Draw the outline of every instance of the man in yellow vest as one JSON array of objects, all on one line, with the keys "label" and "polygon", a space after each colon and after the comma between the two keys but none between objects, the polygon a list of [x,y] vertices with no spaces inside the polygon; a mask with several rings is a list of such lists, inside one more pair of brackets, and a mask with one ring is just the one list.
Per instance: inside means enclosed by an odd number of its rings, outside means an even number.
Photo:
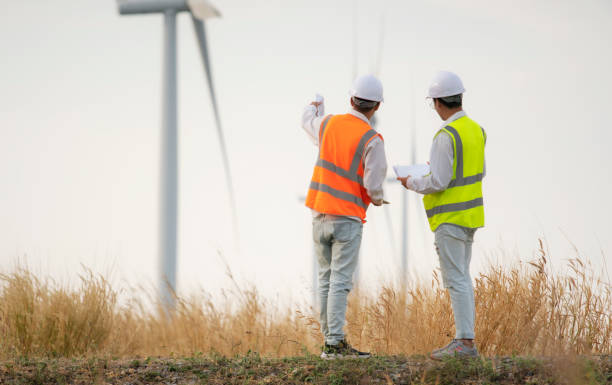
[{"label": "man in yellow vest", "polygon": [[313,214],[313,238],[318,259],[318,267],[321,330],[326,342],[320,357],[327,359],[347,357],[366,358],[371,355],[352,348],[346,341],[343,330],[347,304],[347,297],[352,287],[353,274],[357,265],[366,211],[370,203],[379,206],[383,204],[383,185],[387,170],[383,137],[371,127],[370,121],[383,100],[382,83],[373,75],[364,75],[356,79],[350,92],[352,109],[346,114],[325,116],[322,98],[306,107],[302,117],[302,127],[319,150],[306,201]]},{"label": "man in yellow vest", "polygon": [[455,73],[440,71],[435,77],[429,89],[428,97],[431,101],[433,107],[444,122],[434,138],[430,154],[430,174],[420,177],[398,178],[406,188],[425,195],[423,201],[431,229],[435,234],[435,244],[439,259],[444,286],[449,292],[453,309],[456,331],[456,337],[446,346],[431,353],[431,358],[439,360],[446,356],[454,355],[472,357],[478,356],[477,350],[474,344],[474,322],[475,314],[473,286],[469,270],[474,233],[479,228],[484,226],[484,212],[482,190],[482,182],[485,172],[484,150],[486,139],[485,131],[475,122],[468,117],[462,108],[462,96],[465,90],[459,77]]}]

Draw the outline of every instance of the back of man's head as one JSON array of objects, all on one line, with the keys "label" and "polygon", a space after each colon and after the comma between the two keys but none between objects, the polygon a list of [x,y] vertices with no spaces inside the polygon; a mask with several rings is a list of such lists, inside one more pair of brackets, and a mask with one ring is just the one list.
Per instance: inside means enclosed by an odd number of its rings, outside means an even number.
[{"label": "back of man's head", "polygon": [[362,75],[356,78],[349,93],[351,97],[351,104],[355,110],[363,114],[369,114],[376,110],[382,101],[384,101],[382,84],[378,78],[370,74]]},{"label": "back of man's head", "polygon": [[437,100],[443,105],[447,108],[452,109],[462,107],[462,94],[456,94],[458,95],[454,95],[445,97],[435,98]]},{"label": "back of man's head", "polygon": [[370,112],[377,107],[380,103],[380,102],[373,101],[364,99],[354,96],[351,99],[351,104],[353,108],[354,109],[359,112],[363,114],[366,114]]}]

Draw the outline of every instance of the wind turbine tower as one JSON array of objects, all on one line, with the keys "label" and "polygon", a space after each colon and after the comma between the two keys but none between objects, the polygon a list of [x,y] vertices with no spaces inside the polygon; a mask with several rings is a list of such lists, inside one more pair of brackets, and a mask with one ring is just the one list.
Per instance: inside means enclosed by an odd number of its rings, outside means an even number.
[{"label": "wind turbine tower", "polygon": [[[409,242],[410,235],[408,223],[409,199],[409,193],[403,186],[401,190],[402,198],[402,227],[401,272],[401,279],[400,281],[402,285],[406,285],[408,276]],[[411,164],[416,164],[416,126],[415,119],[414,96],[412,91],[411,93],[411,160]]]},{"label": "wind turbine tower", "polygon": [[213,85],[204,25],[204,20],[220,16],[219,12],[205,0],[118,0],[119,14],[124,15],[151,14],[162,14],[164,18],[163,81],[162,106],[161,168],[160,241],[159,249],[160,257],[160,290],[163,302],[168,309],[172,309],[175,304],[177,251],[178,187],[178,146],[177,113],[177,14],[183,12],[189,12],[192,18],[204,65],[222,153],[234,223],[234,231],[237,232],[236,212],[228,158]]}]

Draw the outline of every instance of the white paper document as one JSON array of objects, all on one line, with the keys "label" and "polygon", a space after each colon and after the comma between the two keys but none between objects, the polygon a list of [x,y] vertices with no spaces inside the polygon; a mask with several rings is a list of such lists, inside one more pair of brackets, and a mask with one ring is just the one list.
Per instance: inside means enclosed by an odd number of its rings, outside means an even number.
[{"label": "white paper document", "polygon": [[430,168],[428,164],[417,164],[413,165],[406,166],[396,165],[392,167],[397,177],[404,177],[408,176],[413,177],[420,177],[426,175],[430,173]]},{"label": "white paper document", "polygon": [[324,114],[324,103],[323,105],[324,100],[323,96],[317,93],[315,96],[315,102],[322,103],[316,107],[316,116],[323,116]]}]

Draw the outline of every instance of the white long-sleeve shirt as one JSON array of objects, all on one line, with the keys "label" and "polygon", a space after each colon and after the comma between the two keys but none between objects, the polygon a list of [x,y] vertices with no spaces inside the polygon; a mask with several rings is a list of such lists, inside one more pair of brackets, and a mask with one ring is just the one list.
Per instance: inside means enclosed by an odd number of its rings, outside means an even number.
[{"label": "white long-sleeve shirt", "polygon": [[[378,137],[376,137],[369,142],[364,151],[363,157],[364,167],[364,186],[368,195],[372,201],[382,201],[384,196],[383,185],[387,172],[387,163],[384,148],[384,142]],[[325,116],[323,103],[317,108],[312,105],[305,106],[302,116],[302,126],[304,130],[315,146],[319,146],[319,133],[321,125]],[[371,123],[366,116],[359,112],[354,110],[348,112],[369,124]]]},{"label": "white long-sleeve shirt", "polygon": [[[453,172],[454,151],[452,138],[449,134],[443,131],[434,138],[430,153],[430,173],[424,176],[411,178],[407,179],[407,185],[409,189],[422,194],[430,194],[445,190],[448,186],[452,178]],[[459,111],[453,115],[442,124],[441,128],[466,115],[465,111]],[[486,166],[482,175],[486,174]]]}]

